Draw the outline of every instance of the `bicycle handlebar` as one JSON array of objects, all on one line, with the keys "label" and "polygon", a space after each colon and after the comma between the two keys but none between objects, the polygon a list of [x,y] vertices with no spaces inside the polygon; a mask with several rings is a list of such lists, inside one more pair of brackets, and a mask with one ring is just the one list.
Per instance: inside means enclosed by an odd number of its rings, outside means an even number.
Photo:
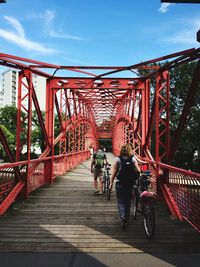
[{"label": "bicycle handlebar", "polygon": [[104,164],[104,167],[107,168],[111,166],[111,164]]},{"label": "bicycle handlebar", "polygon": [[150,179],[151,176],[150,171],[144,171],[146,172],[142,172],[137,180],[135,185],[134,187],[135,189],[139,189],[139,187],[141,191],[147,190],[147,189],[151,182]]}]

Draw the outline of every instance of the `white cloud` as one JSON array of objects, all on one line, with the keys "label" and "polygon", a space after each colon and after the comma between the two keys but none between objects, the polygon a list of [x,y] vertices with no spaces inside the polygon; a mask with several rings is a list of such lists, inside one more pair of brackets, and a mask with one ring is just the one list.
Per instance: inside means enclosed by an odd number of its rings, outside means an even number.
[{"label": "white cloud", "polygon": [[187,22],[194,28],[196,29],[194,30],[199,30],[200,24],[200,19],[198,18],[193,18],[185,21]]},{"label": "white cloud", "polygon": [[184,45],[188,45],[197,46],[198,42],[196,40],[196,34],[199,29],[200,21],[200,19],[192,18],[194,19],[192,19],[181,21],[181,25],[187,25],[187,29],[181,29],[174,34],[173,34],[169,37],[164,38],[163,41],[171,42],[171,43]]},{"label": "white cloud", "polygon": [[44,16],[44,18],[47,24],[51,25],[55,17],[56,12],[52,10],[46,10]]},{"label": "white cloud", "polygon": [[188,30],[181,32],[176,34],[176,35],[166,38],[167,41],[172,43],[179,44],[188,45],[192,45],[192,46],[197,44],[196,37],[196,33],[194,32],[192,32]]},{"label": "white cloud", "polygon": [[60,32],[56,32],[53,30],[52,29],[49,33],[50,36],[56,38],[71,39],[75,40],[79,40],[80,41],[85,39],[82,38],[74,35],[70,35],[65,33]]},{"label": "white cloud", "polygon": [[162,3],[160,8],[157,10],[160,11],[162,13],[164,13],[168,11],[169,7],[170,6],[174,4],[166,3]]},{"label": "white cloud", "polygon": [[14,30],[7,30],[0,28],[0,37],[1,37],[9,42],[13,43],[22,48],[29,51],[33,51],[42,53],[47,54],[56,52],[55,51],[55,50],[44,47],[43,45],[37,42],[32,41],[26,38],[24,29],[18,20],[12,17],[6,16],[3,17],[10,23]]},{"label": "white cloud", "polygon": [[15,30],[16,28],[16,30],[21,37],[25,38],[25,35],[24,30],[22,26],[17,19],[13,18],[14,17],[5,16],[4,17],[11,25]]},{"label": "white cloud", "polygon": [[52,10],[46,10],[44,15],[43,16],[45,24],[45,29],[46,35],[47,33],[50,37],[57,38],[61,38],[65,39],[80,40],[78,41],[84,40],[84,39],[78,36],[69,34],[64,32],[63,30],[58,28],[58,25],[55,32],[54,21],[56,14],[56,12]]},{"label": "white cloud", "polygon": [[[90,65],[88,66],[96,65],[93,63],[84,61],[69,57],[65,56],[63,56],[63,60],[66,62],[71,62],[77,64],[86,65]],[[65,65],[67,64],[65,63],[64,63]]]}]

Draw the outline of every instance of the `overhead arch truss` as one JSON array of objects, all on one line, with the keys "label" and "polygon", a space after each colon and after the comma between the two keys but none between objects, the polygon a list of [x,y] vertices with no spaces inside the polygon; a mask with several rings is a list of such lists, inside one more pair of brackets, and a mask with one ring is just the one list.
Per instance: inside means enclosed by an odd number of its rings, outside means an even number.
[{"label": "overhead arch truss", "polygon": [[[16,154],[14,155],[10,148],[4,131],[0,126],[0,138],[1,144],[9,159],[10,163],[0,165],[0,213],[2,215],[19,194],[27,198],[30,192],[47,183],[53,182],[55,178],[75,166],[80,162],[90,157],[90,148],[97,149],[99,145],[99,138],[103,137],[112,139],[112,148],[115,155],[119,154],[122,144],[130,143],[137,158],[147,162],[153,176],[152,182],[153,188],[158,197],[165,199],[173,215],[190,222],[195,228],[200,229],[200,225],[196,224],[194,219],[189,218],[187,208],[181,204],[180,195],[182,196],[183,188],[186,183],[180,181],[179,177],[186,177],[192,183],[200,179],[199,175],[184,170],[176,169],[170,165],[175,153],[190,109],[199,83],[200,57],[200,49],[189,49],[184,51],[125,67],[115,66],[109,67],[101,66],[61,66],[0,53],[0,65],[19,70],[18,89],[18,104],[16,146]],[[192,82],[175,136],[170,137],[170,116],[169,112],[170,98],[170,81],[169,70],[192,61],[197,62]],[[33,160],[31,155],[33,147],[32,139],[36,121],[42,137],[42,150],[39,158]],[[41,111],[40,102],[33,80],[35,75],[45,78],[45,88],[41,89],[45,91],[45,110]],[[187,195],[190,200],[190,210],[192,210],[192,218],[196,218],[197,213],[193,207],[197,200],[194,196]],[[138,69],[146,69],[146,74],[142,76],[138,73]],[[169,60],[160,66],[152,64]]]}]

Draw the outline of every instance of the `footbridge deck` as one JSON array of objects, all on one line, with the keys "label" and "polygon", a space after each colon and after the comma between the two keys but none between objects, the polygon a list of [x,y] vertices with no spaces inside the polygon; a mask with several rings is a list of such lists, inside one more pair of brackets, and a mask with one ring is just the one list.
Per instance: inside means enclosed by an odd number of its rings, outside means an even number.
[{"label": "footbridge deck", "polygon": [[[157,203],[156,210],[156,230],[154,239],[150,241],[146,239],[143,231],[142,218],[139,218],[135,221],[131,220],[129,227],[125,232],[120,229],[115,192],[112,193],[110,202],[103,196],[95,196],[93,192],[93,180],[90,171],[90,160],[87,160],[75,168],[63,175],[56,178],[55,183],[44,186],[33,192],[26,201],[20,200],[14,203],[7,213],[0,217],[0,251],[10,251],[53,252],[103,252],[128,253],[132,252],[139,253],[192,253],[200,252],[200,237],[194,229],[186,223],[181,222],[170,217],[167,207],[160,203]],[[107,153],[109,161],[113,164],[114,158],[111,153]]]}]

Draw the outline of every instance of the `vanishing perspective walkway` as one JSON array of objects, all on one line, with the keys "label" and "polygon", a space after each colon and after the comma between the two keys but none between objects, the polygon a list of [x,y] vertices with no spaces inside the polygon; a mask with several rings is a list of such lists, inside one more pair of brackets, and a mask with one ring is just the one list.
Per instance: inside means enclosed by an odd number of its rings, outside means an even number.
[{"label": "vanishing perspective walkway", "polygon": [[[55,183],[47,185],[37,190],[30,195],[28,201],[20,200],[13,204],[6,214],[0,217],[0,256],[3,260],[7,254],[2,252],[12,252],[12,257],[16,257],[15,253],[34,252],[36,257],[36,252],[57,253],[55,257],[64,257],[62,253],[69,253],[70,257],[81,254],[83,258],[92,253],[104,258],[104,264],[108,258],[110,262],[114,254],[120,260],[125,259],[125,253],[128,253],[127,260],[134,255],[137,258],[139,254],[150,255],[147,257],[152,257],[156,254],[156,258],[163,261],[165,257],[164,255],[178,253],[177,255],[186,254],[195,258],[195,253],[200,253],[200,237],[194,229],[187,224],[173,219],[165,206],[161,203],[157,203],[156,208],[156,229],[155,236],[152,241],[147,240],[144,234],[142,220],[139,215],[136,221],[131,220],[130,224],[126,231],[120,230],[115,192],[112,193],[111,200],[108,202],[105,196],[94,196],[92,175],[90,172],[90,159],[56,179]],[[114,158],[111,153],[107,153],[109,162],[113,164]],[[111,265],[97,264],[92,261],[94,266],[113,266]],[[80,264],[75,266],[86,266],[80,259]],[[64,265],[56,265],[59,266],[74,266],[76,265]],[[48,265],[37,265],[40,266],[55,266],[50,264]],[[16,266],[25,266],[21,261],[21,265],[13,265]],[[131,266],[126,264],[126,259],[123,266]],[[150,260],[149,267],[153,265]]]}]

